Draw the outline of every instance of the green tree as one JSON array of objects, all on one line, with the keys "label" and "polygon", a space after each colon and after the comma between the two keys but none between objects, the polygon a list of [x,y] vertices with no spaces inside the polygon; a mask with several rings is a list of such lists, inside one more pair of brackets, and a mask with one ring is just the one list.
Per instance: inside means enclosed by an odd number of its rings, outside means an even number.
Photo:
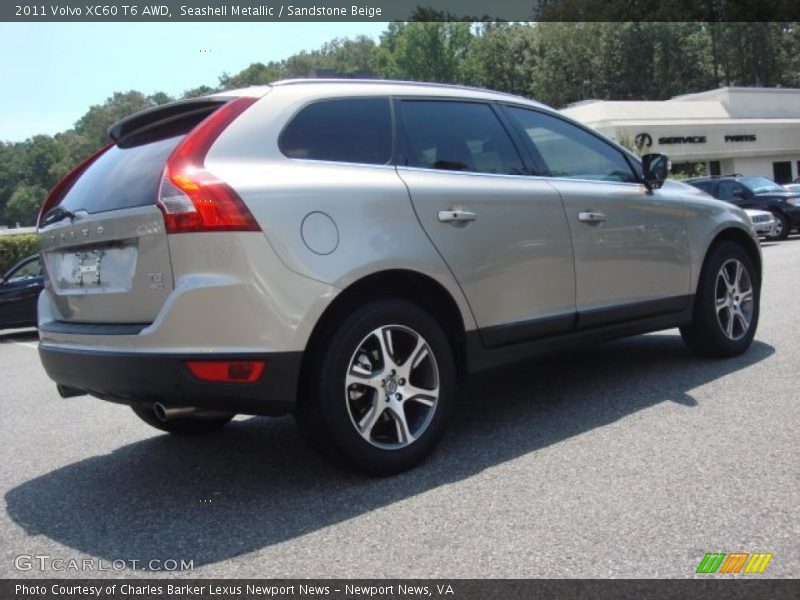
[{"label": "green tree", "polygon": [[4,210],[7,203],[16,188],[23,181],[24,157],[26,143],[17,143],[0,143],[0,215],[4,215]]},{"label": "green tree", "polygon": [[206,85],[202,85],[197,87],[187,90],[182,94],[182,98],[186,99],[199,97],[214,93],[219,90],[217,88],[213,88]]},{"label": "green tree", "polygon": [[787,24],[763,22],[731,22],[711,24],[716,33],[716,57],[721,84],[735,86],[768,86],[783,85],[796,81],[796,72],[792,74],[791,68],[796,58],[796,24]]},{"label": "green tree", "polygon": [[219,89],[223,90],[240,88],[255,85],[262,85],[285,77],[285,70],[282,64],[273,61],[267,64],[259,63],[253,63],[235,75],[222,74],[219,78]]},{"label": "green tree", "polygon": [[108,140],[108,128],[119,120],[132,114],[171,100],[171,97],[161,92],[148,96],[140,92],[132,90],[124,93],[118,92],[101,104],[90,107],[86,114],[77,121],[74,128],[75,132],[83,137],[85,143],[76,153],[85,157]]},{"label": "green tree", "polygon": [[561,107],[576,101],[591,98],[605,98],[607,83],[604,77],[603,63],[613,58],[605,53],[606,23],[542,23],[537,26],[537,67],[531,75],[531,94],[540,101],[557,107]]},{"label": "green tree", "polygon": [[454,22],[412,22],[410,23],[391,23],[382,37],[374,65],[376,72],[381,76],[393,79],[405,79],[451,83],[466,83],[469,79],[466,59],[473,39],[470,23]]},{"label": "green tree", "polygon": [[10,225],[14,225],[18,223],[23,226],[34,225],[40,208],[43,201],[47,194],[47,190],[44,187],[37,185],[20,184],[14,191],[5,208],[5,220]]},{"label": "green tree", "polygon": [[501,23],[487,23],[481,25],[471,45],[466,66],[469,82],[475,85],[519,95],[529,95],[531,91],[531,79],[537,63],[536,58],[537,28],[534,24],[520,23],[511,24]]}]

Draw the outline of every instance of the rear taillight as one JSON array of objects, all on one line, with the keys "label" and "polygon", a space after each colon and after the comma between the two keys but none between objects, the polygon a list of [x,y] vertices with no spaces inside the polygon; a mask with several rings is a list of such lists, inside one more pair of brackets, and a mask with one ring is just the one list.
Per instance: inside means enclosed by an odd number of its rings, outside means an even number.
[{"label": "rear taillight", "polygon": [[205,232],[212,231],[257,231],[261,229],[240,197],[230,186],[208,171],[204,164],[209,149],[224,129],[258,99],[241,97],[227,103],[204,120],[187,135],[168,158],[160,187],[158,205],[163,213],[167,233]]},{"label": "rear taillight", "polygon": [[114,144],[109,143],[96,151],[68,173],[60,180],[56,184],[50,191],[44,201],[40,210],[37,220],[37,226],[40,226],[42,219],[47,212],[57,205],[80,175],[96,160]]}]

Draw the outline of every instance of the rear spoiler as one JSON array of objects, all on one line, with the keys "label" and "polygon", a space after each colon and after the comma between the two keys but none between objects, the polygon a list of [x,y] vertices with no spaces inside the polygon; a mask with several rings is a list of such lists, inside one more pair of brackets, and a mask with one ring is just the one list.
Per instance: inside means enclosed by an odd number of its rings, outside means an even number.
[{"label": "rear spoiler", "polygon": [[195,118],[199,121],[235,97],[229,96],[217,96],[177,101],[147,109],[120,120],[108,129],[108,134],[114,142],[118,142],[135,133],[141,133],[153,127],[159,127],[174,122]]}]

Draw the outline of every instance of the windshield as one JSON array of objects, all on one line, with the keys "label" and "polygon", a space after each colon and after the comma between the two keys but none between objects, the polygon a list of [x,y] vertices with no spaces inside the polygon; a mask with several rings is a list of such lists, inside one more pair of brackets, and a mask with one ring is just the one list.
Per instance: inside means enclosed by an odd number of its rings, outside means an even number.
[{"label": "windshield", "polygon": [[785,188],[770,180],[764,177],[743,177],[740,181],[755,194],[767,192],[786,192]]}]

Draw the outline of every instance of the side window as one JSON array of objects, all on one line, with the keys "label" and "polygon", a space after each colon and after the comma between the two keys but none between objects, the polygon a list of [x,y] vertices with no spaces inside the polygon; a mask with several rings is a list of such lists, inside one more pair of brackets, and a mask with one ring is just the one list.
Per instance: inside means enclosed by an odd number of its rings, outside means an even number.
[{"label": "side window", "polygon": [[445,170],[500,174],[526,174],[523,162],[506,131],[490,106],[482,103],[442,101],[407,100],[402,102],[404,129],[400,165]]},{"label": "side window", "polygon": [[628,182],[638,181],[630,165],[621,152],[597,137],[559,118],[537,111],[514,107],[508,107],[509,113],[530,140],[533,152],[550,176],[592,180]]},{"label": "side window", "polygon": [[719,182],[719,199],[727,200],[729,201],[743,199],[746,195],[744,186],[735,181],[729,180],[724,180]]},{"label": "side window", "polygon": [[12,282],[33,278],[40,277],[42,274],[41,262],[38,258],[22,265],[10,274],[7,281]]},{"label": "side window", "polygon": [[702,181],[704,182],[698,182],[691,184],[709,194],[713,195],[713,182]]},{"label": "side window", "polygon": [[303,108],[284,129],[279,138],[279,147],[282,153],[290,158],[373,164],[388,164],[392,153],[392,121],[388,96],[371,98],[349,98],[318,101]]}]

